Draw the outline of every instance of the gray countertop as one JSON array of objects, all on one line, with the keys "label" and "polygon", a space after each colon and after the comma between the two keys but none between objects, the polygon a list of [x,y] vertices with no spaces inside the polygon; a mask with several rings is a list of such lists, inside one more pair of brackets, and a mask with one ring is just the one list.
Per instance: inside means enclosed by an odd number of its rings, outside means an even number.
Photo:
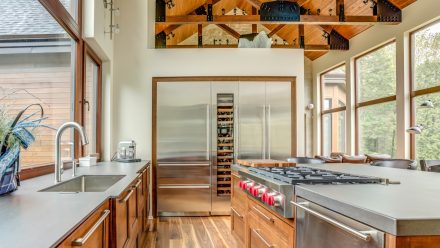
[{"label": "gray countertop", "polygon": [[300,185],[295,187],[296,195],[352,218],[383,231],[398,236],[429,235],[440,235],[440,173],[435,173],[398,169],[377,167],[366,165],[336,164],[326,164],[322,165],[301,165],[309,167],[318,168],[352,174],[379,177],[402,182],[397,185],[360,184],[354,185]]},{"label": "gray countertop", "polygon": [[[106,162],[100,163],[96,166],[88,167],[78,167],[78,175],[126,175],[124,177],[104,192],[70,193],[44,192],[37,192],[54,184],[54,175],[52,174],[22,181],[18,190],[6,196],[0,197],[0,247],[50,247],[56,245],[61,241],[107,199],[119,196],[137,176],[139,171],[149,164],[148,160],[137,163],[126,163]],[[71,177],[71,170],[63,172],[63,182]]]}]

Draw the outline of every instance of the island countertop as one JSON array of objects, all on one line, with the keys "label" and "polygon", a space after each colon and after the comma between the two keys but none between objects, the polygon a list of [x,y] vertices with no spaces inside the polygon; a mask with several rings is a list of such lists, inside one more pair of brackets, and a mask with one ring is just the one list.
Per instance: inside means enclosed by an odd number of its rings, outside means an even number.
[{"label": "island countertop", "polygon": [[440,173],[434,173],[410,170],[378,167],[367,165],[341,164],[324,164],[320,165],[300,165],[309,167],[359,175],[379,177],[401,182],[398,184],[391,184],[387,185],[371,184],[327,185],[299,185],[295,186],[296,195],[371,226],[388,233],[397,236],[440,235]]},{"label": "island countertop", "polygon": [[[128,163],[106,162],[100,163],[96,166],[78,168],[78,175],[126,175],[104,192],[65,193],[53,192],[37,192],[40,190],[48,187],[54,185],[54,177],[53,173],[48,175],[22,181],[18,190],[8,195],[0,197],[0,247],[51,247],[56,245],[60,242],[96,209],[103,203],[110,198],[117,197],[137,178],[138,172],[150,164],[148,160],[136,163]],[[71,170],[66,170],[63,175],[63,181],[71,178]]]}]

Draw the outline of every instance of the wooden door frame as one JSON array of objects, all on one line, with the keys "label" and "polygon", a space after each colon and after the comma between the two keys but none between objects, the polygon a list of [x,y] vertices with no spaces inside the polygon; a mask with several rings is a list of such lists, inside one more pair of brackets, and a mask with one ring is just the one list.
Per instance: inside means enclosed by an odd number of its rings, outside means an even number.
[{"label": "wooden door frame", "polygon": [[188,77],[153,77],[152,80],[152,172],[152,214],[155,219],[157,216],[157,183],[156,179],[157,169],[157,99],[157,89],[158,83],[175,82],[179,82],[183,83],[188,82],[209,82],[242,81],[267,82],[285,82],[287,81],[291,83],[291,119],[296,121],[291,122],[291,155],[296,157],[297,151],[297,113],[296,92],[297,94],[296,85],[296,77],[292,76],[190,76]]}]

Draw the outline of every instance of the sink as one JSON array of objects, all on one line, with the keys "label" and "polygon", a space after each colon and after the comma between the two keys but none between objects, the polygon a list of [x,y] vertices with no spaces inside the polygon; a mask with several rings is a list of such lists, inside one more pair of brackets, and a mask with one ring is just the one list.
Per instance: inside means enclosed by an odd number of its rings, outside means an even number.
[{"label": "sink", "polygon": [[40,190],[40,192],[103,192],[105,191],[125,176],[126,175],[83,175],[69,180],[44,189]]}]

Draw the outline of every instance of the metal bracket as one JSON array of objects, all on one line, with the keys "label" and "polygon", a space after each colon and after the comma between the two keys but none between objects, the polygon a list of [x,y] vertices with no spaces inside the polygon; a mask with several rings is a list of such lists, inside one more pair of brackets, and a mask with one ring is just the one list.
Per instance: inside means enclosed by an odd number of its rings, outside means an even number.
[{"label": "metal bracket", "polygon": [[305,36],[303,35],[301,36],[300,37],[300,44],[299,42],[300,48],[304,49],[305,47]]},{"label": "metal bracket", "polygon": [[344,37],[334,30],[332,30],[329,35],[328,39],[328,43],[330,46],[330,50],[349,50],[349,40]]},{"label": "metal bracket", "polygon": [[203,36],[198,36],[198,48],[202,48],[203,46]]},{"label": "metal bracket", "polygon": [[155,39],[155,47],[158,48],[166,48],[166,42],[167,36],[165,32],[163,31],[158,34],[156,34]]},{"label": "metal bracket", "polygon": [[377,2],[373,9],[373,15],[377,16],[379,22],[401,22],[402,20],[402,11],[388,0],[377,0]]},{"label": "metal bracket", "polygon": [[344,4],[341,4],[338,6],[339,10],[339,22],[345,22],[345,9]]},{"label": "metal bracket", "polygon": [[261,4],[260,9],[260,21],[287,21],[296,22],[300,21],[300,7],[297,2],[283,1],[275,1],[271,2],[265,2]]},{"label": "metal bracket", "polygon": [[198,7],[195,11],[196,15],[207,15],[207,12],[205,6],[201,5],[203,6]]},{"label": "metal bracket", "polygon": [[208,4],[207,11],[208,12],[207,15],[207,21],[208,21],[212,22],[213,20],[213,6],[212,4]]},{"label": "metal bracket", "polygon": [[166,4],[164,0],[156,0],[156,16],[155,21],[158,22],[165,22],[166,20]]}]

